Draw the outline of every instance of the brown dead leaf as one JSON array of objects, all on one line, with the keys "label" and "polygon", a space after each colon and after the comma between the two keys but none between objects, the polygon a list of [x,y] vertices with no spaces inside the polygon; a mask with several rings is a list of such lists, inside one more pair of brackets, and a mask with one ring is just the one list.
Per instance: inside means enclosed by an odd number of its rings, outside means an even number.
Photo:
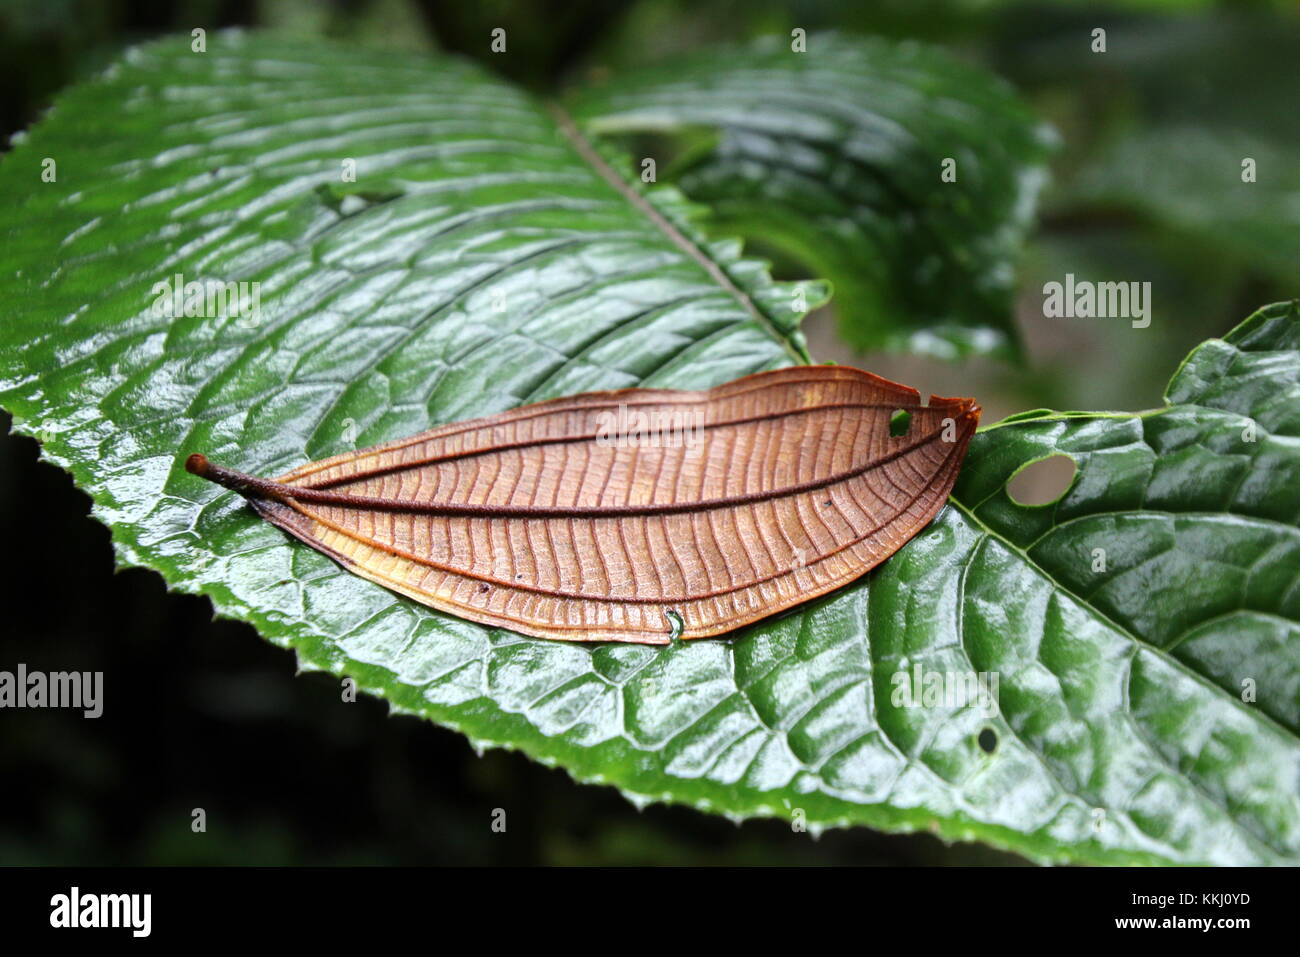
[{"label": "brown dead leaf", "polygon": [[361,575],[424,604],[480,623],[553,639],[666,643],[679,622],[683,639],[719,635],[812,599],[854,580],[898,550],[939,512],[953,485],[981,412],[973,400],[935,397],[924,407],[916,390],[843,366],[810,366],[760,373],[702,392],[635,389],[562,398],[434,429],[409,438],[305,465],[273,480],[254,478],[190,455],[186,468],[245,495],[262,517]]}]

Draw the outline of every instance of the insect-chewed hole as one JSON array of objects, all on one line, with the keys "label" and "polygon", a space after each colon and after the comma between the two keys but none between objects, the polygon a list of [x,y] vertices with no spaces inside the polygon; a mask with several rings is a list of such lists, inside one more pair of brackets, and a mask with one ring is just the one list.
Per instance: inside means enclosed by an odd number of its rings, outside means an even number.
[{"label": "insect-chewed hole", "polygon": [[903,409],[896,409],[892,414],[890,420],[890,435],[894,437],[898,437],[906,435],[910,427],[912,417],[910,412]]},{"label": "insect-chewed hole", "polygon": [[988,754],[992,754],[996,750],[999,740],[996,731],[990,727],[985,727],[979,733],[977,737],[977,741],[981,750]]},{"label": "insect-chewed hole", "polygon": [[671,609],[664,612],[669,625],[669,637],[670,641],[677,641],[681,636],[684,629],[684,623],[679,613]]},{"label": "insect-chewed hole", "polygon": [[1075,461],[1067,455],[1057,454],[1024,465],[1011,477],[1006,486],[1008,494],[1015,503],[1024,506],[1039,506],[1051,504],[1059,500],[1069,488],[1076,471]]}]

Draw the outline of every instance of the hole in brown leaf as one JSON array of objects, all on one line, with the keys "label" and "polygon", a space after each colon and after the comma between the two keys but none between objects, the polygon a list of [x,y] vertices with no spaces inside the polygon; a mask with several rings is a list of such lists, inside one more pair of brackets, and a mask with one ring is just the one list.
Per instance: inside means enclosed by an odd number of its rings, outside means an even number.
[{"label": "hole in brown leaf", "polygon": [[906,435],[910,426],[911,418],[911,413],[902,409],[897,409],[891,414],[890,425],[890,435],[894,437],[898,437]]},{"label": "hole in brown leaf", "polygon": [[1015,503],[1024,506],[1040,506],[1055,503],[1065,494],[1073,480],[1076,470],[1074,459],[1062,454],[1056,455],[1028,463],[1020,468],[1007,483],[1008,494]]},{"label": "hole in brown leaf", "polygon": [[684,629],[684,622],[680,615],[674,610],[666,610],[665,616],[669,624],[669,637],[670,641],[677,641],[680,637]]}]

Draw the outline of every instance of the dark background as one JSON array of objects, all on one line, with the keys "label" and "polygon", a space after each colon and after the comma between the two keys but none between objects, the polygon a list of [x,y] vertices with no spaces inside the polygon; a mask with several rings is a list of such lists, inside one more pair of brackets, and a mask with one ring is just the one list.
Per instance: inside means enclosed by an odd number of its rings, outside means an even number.
[{"label": "dark background", "polygon": [[[1150,134],[1185,179],[1197,165],[1176,138],[1193,128],[1212,142],[1260,144],[1298,169],[1300,35],[1294,6],[1280,3],[1130,2],[1113,6],[924,0],[878,3],[636,0],[520,3],[377,0],[152,3],[0,0],[0,132],[7,136],[33,123],[61,88],[102,68],[126,46],[159,34],[243,24],[416,51],[450,50],[470,56],[538,91],[688,47],[805,27],[921,38],[942,44],[1008,77],[1063,136],[1038,229],[1022,262],[1018,321],[1030,361],[1027,369],[985,359],[950,366],[908,357],[854,354],[836,338],[833,315],[815,315],[806,324],[814,356],[857,364],[929,391],[980,396],[988,421],[1025,408],[1139,408],[1158,404],[1165,379],[1196,342],[1225,331],[1259,305],[1297,294],[1294,269],[1267,263],[1233,240],[1235,210],[1228,203],[1199,218],[1169,199],[1126,200],[1111,149]],[[295,677],[293,659],[238,622],[214,621],[207,599],[168,594],[157,575],[141,569],[115,570],[108,531],[89,517],[89,500],[55,467],[39,462],[36,442],[8,435],[9,418],[0,413],[0,667],[105,672],[104,715],[88,721],[67,710],[7,711],[0,714],[0,864],[298,863],[463,864],[1019,863],[1019,858],[976,846],[946,846],[930,836],[831,831],[816,840],[777,821],[729,822],[681,808],[635,809],[613,790],[577,785],[565,774],[504,751],[475,755],[463,737],[413,718],[391,717],[378,699],[341,702],[338,681],[318,673]],[[1155,319],[1140,336],[1119,325],[1063,324],[1042,319],[1040,285],[1066,273],[1154,281]],[[488,34],[499,25],[510,34],[510,55],[488,58]],[[1087,39],[1098,24],[1109,29],[1111,53],[1091,56]],[[191,833],[191,810],[207,812],[207,833]],[[495,807],[509,815],[505,834],[489,827]],[[778,275],[802,276],[797,264],[777,261]]]}]

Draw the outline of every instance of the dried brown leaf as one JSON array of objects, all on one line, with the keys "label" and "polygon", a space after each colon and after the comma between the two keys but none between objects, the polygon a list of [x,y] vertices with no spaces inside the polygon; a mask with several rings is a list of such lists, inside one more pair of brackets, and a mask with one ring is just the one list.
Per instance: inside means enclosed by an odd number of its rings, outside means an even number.
[{"label": "dried brown leaf", "polygon": [[[351,571],[430,606],[477,622],[553,639],[666,643],[680,622],[680,638],[722,634],[839,588],[889,557],[939,513],[952,487],[981,412],[972,399],[934,397],[923,407],[916,391],[863,371],[841,366],[810,366],[755,374],[703,392],[634,389],[561,398],[434,429],[409,438],[305,465],[273,480],[254,478],[190,455],[187,469],[243,493],[263,518],[340,562]],[[911,414],[904,435],[890,435],[897,409]]]}]

